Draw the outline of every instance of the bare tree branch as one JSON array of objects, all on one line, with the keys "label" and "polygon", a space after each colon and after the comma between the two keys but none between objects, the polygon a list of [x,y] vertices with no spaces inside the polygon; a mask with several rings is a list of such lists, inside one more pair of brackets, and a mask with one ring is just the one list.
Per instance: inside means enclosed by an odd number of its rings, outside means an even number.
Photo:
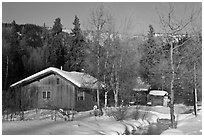
[{"label": "bare tree branch", "polygon": [[[174,39],[171,38],[176,35],[179,31],[180,32],[186,28],[193,21],[195,16],[195,12],[192,12],[189,18],[188,17],[185,21],[182,19],[177,20],[175,16],[174,18],[174,10],[173,6],[170,5],[169,8],[169,10],[167,14],[167,18],[165,20],[164,16],[160,15],[162,14],[158,12],[160,22],[162,26],[162,29],[166,32],[164,33],[168,32],[166,36],[167,36],[167,42],[171,45],[170,50],[170,55],[171,73],[171,82],[170,86],[171,92],[170,110],[171,120],[171,124],[172,128],[173,128],[177,127],[175,125],[174,106],[174,85],[176,74],[176,70],[178,70],[183,58],[184,57],[180,58],[180,59],[176,68],[175,69],[175,64],[173,56],[174,56],[174,50],[184,45],[192,39],[190,38],[186,40],[186,41],[181,44],[176,46],[177,47],[173,47]],[[159,10],[157,9],[156,9],[157,11]]]},{"label": "bare tree branch", "polygon": [[177,66],[176,70],[178,70],[182,61],[182,59],[185,57],[181,57]]},{"label": "bare tree branch", "polygon": [[184,45],[189,41],[193,39],[191,38],[187,39],[186,41],[179,45],[173,48],[173,50],[174,50]]}]

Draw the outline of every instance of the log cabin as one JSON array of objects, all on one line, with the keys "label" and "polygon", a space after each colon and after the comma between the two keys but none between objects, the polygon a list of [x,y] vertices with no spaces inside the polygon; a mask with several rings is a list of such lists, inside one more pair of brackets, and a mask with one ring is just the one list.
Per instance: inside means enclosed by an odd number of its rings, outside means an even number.
[{"label": "log cabin", "polygon": [[10,88],[15,94],[15,98],[16,104],[22,108],[26,109],[37,108],[42,108],[57,109],[62,108],[66,110],[70,110],[83,111],[92,109],[96,102],[96,91],[98,87],[98,83],[97,79],[85,73],[79,72],[69,72],[52,67],[48,68],[26,78],[11,85]]}]

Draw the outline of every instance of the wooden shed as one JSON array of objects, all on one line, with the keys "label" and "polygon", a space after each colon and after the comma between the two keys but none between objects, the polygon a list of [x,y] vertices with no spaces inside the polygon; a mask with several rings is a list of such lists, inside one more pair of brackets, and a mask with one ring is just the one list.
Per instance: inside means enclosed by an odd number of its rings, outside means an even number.
[{"label": "wooden shed", "polygon": [[134,102],[135,105],[146,105],[147,103],[148,89],[133,89],[132,94],[131,92],[132,97],[131,95],[131,101]]},{"label": "wooden shed", "polygon": [[133,103],[131,104],[140,105],[146,105],[147,103],[147,96],[149,91],[150,85],[143,81],[141,77],[137,77],[135,85],[131,93],[131,100],[130,104]]},{"label": "wooden shed", "polygon": [[87,74],[80,72],[69,72],[65,71],[52,67],[50,67],[26,78],[22,80],[11,85],[10,88],[15,92],[16,98],[16,102],[20,105],[24,104],[24,107],[27,103],[29,105],[26,107],[35,108],[52,108],[50,109],[62,108],[67,110],[72,109],[72,110],[81,111],[88,110],[92,109],[96,102],[97,79]]},{"label": "wooden shed", "polygon": [[168,92],[167,91],[157,90],[151,90],[149,93],[148,98],[148,102],[150,105],[157,106],[155,105],[163,106],[163,100],[165,95],[168,95]]}]

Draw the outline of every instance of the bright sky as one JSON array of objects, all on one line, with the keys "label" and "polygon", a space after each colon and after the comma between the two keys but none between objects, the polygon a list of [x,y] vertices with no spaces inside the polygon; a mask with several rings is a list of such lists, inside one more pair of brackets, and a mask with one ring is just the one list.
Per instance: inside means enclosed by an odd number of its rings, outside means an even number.
[{"label": "bright sky", "polygon": [[[83,2],[79,2],[75,3],[71,2],[40,2],[36,3],[32,2],[23,3],[17,2],[2,2],[2,23],[9,23],[15,20],[17,24],[24,24],[28,23],[35,24],[42,26],[44,22],[48,26],[52,27],[54,22],[55,18],[60,17],[64,28],[73,28],[74,15],[77,15],[80,20],[82,29],[86,29],[88,22],[88,18],[90,17],[90,13],[98,6],[103,3]],[[168,8],[169,3],[143,2],[105,2],[103,4],[108,11],[114,16],[116,23],[119,29],[121,25],[125,20],[125,18],[131,18],[132,20],[133,29],[134,33],[147,33],[149,24],[152,24],[156,32],[160,32],[159,21],[156,7],[160,12],[164,13]],[[183,18],[188,15],[191,11],[202,7],[202,3],[190,3],[184,2],[182,3],[172,3],[175,8],[176,14],[179,18]]]}]

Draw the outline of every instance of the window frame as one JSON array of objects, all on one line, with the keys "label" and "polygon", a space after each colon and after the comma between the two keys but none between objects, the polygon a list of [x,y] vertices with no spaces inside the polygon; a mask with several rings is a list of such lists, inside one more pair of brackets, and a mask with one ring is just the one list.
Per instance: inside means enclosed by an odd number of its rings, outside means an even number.
[{"label": "window frame", "polygon": [[[45,92],[47,93],[47,99],[50,99],[51,98],[51,92],[50,91]],[[48,95],[50,95],[48,96]],[[48,93],[49,93],[49,94]]]},{"label": "window frame", "polygon": [[82,89],[82,92],[81,90],[77,90],[77,101],[84,101],[85,99],[85,93]]},{"label": "window frame", "polygon": [[56,84],[59,85],[60,81],[60,79],[58,77],[57,80]]},{"label": "window frame", "polygon": [[50,99],[51,97],[51,91],[47,90],[42,92],[43,94],[43,99]]},{"label": "window frame", "polygon": [[42,95],[43,93],[43,99],[46,99],[47,98],[46,94],[47,95],[46,91],[43,91]]}]

